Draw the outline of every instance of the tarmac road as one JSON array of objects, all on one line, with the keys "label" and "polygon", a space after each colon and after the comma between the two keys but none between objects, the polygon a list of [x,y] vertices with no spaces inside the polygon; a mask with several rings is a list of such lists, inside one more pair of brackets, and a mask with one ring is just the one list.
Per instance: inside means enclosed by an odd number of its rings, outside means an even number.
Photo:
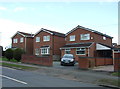
[{"label": "tarmac road", "polygon": [[99,86],[95,86],[97,85],[87,83],[83,83],[75,81],[63,79],[59,78],[46,75],[35,72],[27,71],[17,70],[9,68],[3,67],[2,70],[2,74],[0,74],[0,78],[2,78],[2,87],[101,87]]}]

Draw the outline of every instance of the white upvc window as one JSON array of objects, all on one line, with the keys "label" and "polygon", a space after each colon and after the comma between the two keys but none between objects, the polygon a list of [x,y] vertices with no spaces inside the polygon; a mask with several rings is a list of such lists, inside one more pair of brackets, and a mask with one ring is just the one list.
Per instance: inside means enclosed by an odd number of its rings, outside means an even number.
[{"label": "white upvc window", "polygon": [[41,48],[41,54],[44,55],[49,54],[49,48]]},{"label": "white upvc window", "polygon": [[49,35],[47,36],[43,36],[43,41],[50,41],[50,36]]},{"label": "white upvc window", "polygon": [[70,48],[66,48],[68,49],[65,49],[65,54],[70,54],[70,50],[71,52]]},{"label": "white upvc window", "polygon": [[40,52],[39,48],[36,48],[35,51],[35,55],[37,55],[38,56]]},{"label": "white upvc window", "polygon": [[85,54],[86,49],[84,48],[77,48],[76,50],[76,54],[79,55],[85,55],[86,53]]},{"label": "white upvc window", "polygon": [[13,43],[18,43],[18,39],[16,37],[14,40],[13,38]]},{"label": "white upvc window", "polygon": [[40,42],[40,37],[36,37],[36,42]]},{"label": "white upvc window", "polygon": [[103,40],[106,40],[106,38],[107,37],[103,36]]},{"label": "white upvc window", "polygon": [[71,35],[70,37],[70,41],[75,41],[75,35]]},{"label": "white upvc window", "polygon": [[20,43],[24,42],[24,38],[22,36],[20,39]]},{"label": "white upvc window", "polygon": [[80,40],[90,40],[90,34],[81,34],[80,36]]}]

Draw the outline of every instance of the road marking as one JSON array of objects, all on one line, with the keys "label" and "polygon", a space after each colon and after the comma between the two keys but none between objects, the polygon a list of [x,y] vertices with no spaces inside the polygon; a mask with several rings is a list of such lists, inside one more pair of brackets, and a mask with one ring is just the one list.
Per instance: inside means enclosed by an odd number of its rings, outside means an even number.
[{"label": "road marking", "polygon": [[4,75],[0,75],[2,77],[15,81],[23,84],[27,84],[28,83],[15,79]]}]

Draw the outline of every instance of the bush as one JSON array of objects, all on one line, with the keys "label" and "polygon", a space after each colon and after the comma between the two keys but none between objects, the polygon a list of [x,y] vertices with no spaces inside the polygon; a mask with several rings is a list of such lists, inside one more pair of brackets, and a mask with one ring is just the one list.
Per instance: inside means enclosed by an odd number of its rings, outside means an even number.
[{"label": "bush", "polygon": [[14,59],[17,59],[15,60],[20,61],[21,59],[22,54],[24,54],[24,50],[23,50],[19,48],[17,48],[16,50],[15,48],[13,55]]},{"label": "bush", "polygon": [[6,50],[5,53],[5,57],[9,60],[13,58],[13,50],[10,48]]}]

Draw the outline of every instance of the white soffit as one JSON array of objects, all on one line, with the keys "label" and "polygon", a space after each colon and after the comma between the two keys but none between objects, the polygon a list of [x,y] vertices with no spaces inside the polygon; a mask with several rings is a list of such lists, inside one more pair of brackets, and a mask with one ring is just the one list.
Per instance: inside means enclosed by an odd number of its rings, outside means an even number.
[{"label": "white soffit", "polygon": [[96,44],[96,50],[111,50],[111,48],[104,46],[100,44]]}]

